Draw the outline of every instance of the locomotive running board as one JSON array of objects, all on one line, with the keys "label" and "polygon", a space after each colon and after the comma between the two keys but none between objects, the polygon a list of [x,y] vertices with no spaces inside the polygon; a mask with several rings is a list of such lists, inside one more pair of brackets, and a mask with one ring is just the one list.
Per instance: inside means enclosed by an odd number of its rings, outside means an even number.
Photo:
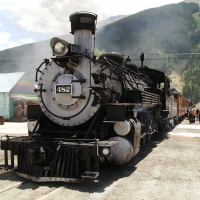
[{"label": "locomotive running board", "polygon": [[35,177],[28,175],[17,172],[15,168],[13,171],[16,175],[17,175],[23,178],[30,180],[34,182],[66,182],[81,183],[82,181],[82,179],[80,178],[70,178],[54,177]]}]

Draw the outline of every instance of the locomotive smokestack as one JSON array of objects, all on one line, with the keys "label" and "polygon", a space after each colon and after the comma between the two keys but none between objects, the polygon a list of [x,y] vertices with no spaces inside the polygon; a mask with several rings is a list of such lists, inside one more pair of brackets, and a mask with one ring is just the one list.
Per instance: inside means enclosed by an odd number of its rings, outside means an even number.
[{"label": "locomotive smokestack", "polygon": [[81,12],[76,12],[78,13],[74,13],[68,18],[70,18],[71,26],[71,32],[74,36],[74,44],[81,45],[82,47],[82,52],[85,53],[91,54],[92,52],[92,35],[95,33],[96,27],[95,21],[97,20],[97,15],[93,13]]}]

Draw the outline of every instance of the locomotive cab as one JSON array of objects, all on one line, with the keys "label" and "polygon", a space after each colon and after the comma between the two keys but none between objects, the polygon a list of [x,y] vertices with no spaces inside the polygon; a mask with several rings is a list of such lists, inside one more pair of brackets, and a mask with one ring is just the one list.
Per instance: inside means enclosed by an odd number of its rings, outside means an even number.
[{"label": "locomotive cab", "polygon": [[147,88],[147,90],[153,90],[158,94],[160,95],[160,101],[159,128],[161,129],[165,129],[170,127],[177,123],[178,120],[177,99],[175,95],[175,89],[174,91],[171,87],[171,80],[167,75],[160,71],[148,68],[149,67],[143,67],[145,68],[141,68],[140,71],[143,71],[152,78],[150,79],[153,81],[152,88]]}]

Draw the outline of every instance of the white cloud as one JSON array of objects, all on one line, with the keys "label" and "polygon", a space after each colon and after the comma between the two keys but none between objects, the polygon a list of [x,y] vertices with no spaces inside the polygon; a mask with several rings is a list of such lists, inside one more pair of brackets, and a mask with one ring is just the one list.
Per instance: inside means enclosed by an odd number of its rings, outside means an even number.
[{"label": "white cloud", "polygon": [[9,33],[5,32],[0,32],[0,44],[4,44],[8,42],[10,35]]},{"label": "white cloud", "polygon": [[21,39],[18,41],[11,41],[9,40],[10,36],[10,33],[4,32],[0,32],[0,50],[4,50],[5,49],[14,47],[19,46],[23,44],[31,43],[36,42],[31,38],[27,38]]},{"label": "white cloud", "polygon": [[8,42],[5,46],[6,46],[6,50],[8,48],[18,47],[16,46],[19,46],[23,44],[19,42],[9,41]]},{"label": "white cloud", "polygon": [[37,0],[31,1],[17,0],[19,1],[13,0],[0,0],[1,9],[6,10],[11,10],[9,18],[17,19],[16,23],[23,27],[25,29],[29,31],[37,32],[42,33],[51,33],[59,35],[61,34],[65,34],[70,32],[70,28],[69,15],[73,13],[82,10],[93,11],[98,11],[98,8],[94,4],[92,0],[64,0]]},{"label": "white cloud", "polygon": [[0,50],[4,50],[9,48],[16,47],[22,45],[21,43],[12,41],[9,41],[5,43],[0,43]]},{"label": "white cloud", "polygon": [[24,44],[32,43],[37,42],[31,38],[26,38],[18,40]]},{"label": "white cloud", "polygon": [[52,33],[58,35],[65,34],[70,32],[70,26],[69,17],[72,13],[81,11],[85,11],[92,12],[98,15],[98,21],[106,17],[125,14],[123,15],[133,14],[142,10],[153,7],[157,7],[166,4],[181,2],[181,0],[142,0],[138,1],[128,0],[37,0],[31,1],[17,0],[0,0],[1,10],[12,11],[7,14],[10,18],[17,19],[17,23],[25,29],[31,31],[42,33]]}]

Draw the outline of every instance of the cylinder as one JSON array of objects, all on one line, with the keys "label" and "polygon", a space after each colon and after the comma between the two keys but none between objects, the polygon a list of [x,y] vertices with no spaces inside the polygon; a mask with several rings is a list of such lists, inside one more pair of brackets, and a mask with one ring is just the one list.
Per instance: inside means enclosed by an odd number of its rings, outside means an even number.
[{"label": "cylinder", "polygon": [[121,165],[130,161],[133,156],[133,146],[129,140],[128,139],[116,136],[109,139],[109,141],[118,141],[118,143],[112,146],[111,151],[111,156],[107,157],[108,160],[112,163],[116,165]]}]

